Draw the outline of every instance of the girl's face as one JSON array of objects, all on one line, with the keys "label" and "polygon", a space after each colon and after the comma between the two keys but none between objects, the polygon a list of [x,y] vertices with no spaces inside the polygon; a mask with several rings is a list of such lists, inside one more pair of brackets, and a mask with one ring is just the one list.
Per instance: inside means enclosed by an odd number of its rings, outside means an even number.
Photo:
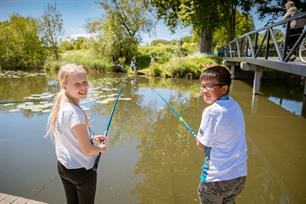
[{"label": "girl's face", "polygon": [[202,97],[204,102],[210,105],[220,98],[221,96],[226,95],[228,88],[228,86],[224,84],[219,83],[217,80],[204,80],[202,81],[201,82],[201,86],[200,88]]},{"label": "girl's face", "polygon": [[78,104],[81,99],[85,99],[87,96],[89,85],[87,79],[86,73],[80,71],[76,71],[71,73],[70,72],[68,80],[66,84],[63,84],[63,88],[68,95],[75,100]]}]

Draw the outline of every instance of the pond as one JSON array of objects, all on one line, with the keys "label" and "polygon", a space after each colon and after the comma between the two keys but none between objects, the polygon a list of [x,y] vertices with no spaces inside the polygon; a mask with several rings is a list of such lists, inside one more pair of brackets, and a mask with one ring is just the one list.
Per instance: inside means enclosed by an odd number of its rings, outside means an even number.
[{"label": "pond", "polygon": [[[161,94],[181,115],[191,128],[197,131],[204,105],[200,96],[197,80],[150,78],[139,76],[130,76],[125,79],[121,99],[117,105],[108,136],[108,150],[102,156],[99,164],[96,203],[183,203],[198,203],[197,190],[203,157],[196,147],[194,139],[186,129],[153,90]],[[236,99],[243,109],[246,123],[246,132],[248,147],[248,175],[245,189],[237,199],[237,203],[306,203],[306,156],[305,152],[306,142],[306,119],[301,116],[301,101],[271,94],[267,91],[267,96],[252,96],[252,88],[249,82],[234,80],[230,92],[232,97]],[[20,74],[0,75],[0,101],[41,100],[33,103],[26,102],[0,105],[0,163],[0,192],[24,197],[50,203],[65,203],[64,191],[56,170],[56,161],[54,145],[50,137],[45,137],[48,116],[51,107],[50,100],[58,90],[56,77],[43,74]],[[90,117],[93,129],[97,135],[104,132],[120,83],[120,74],[110,73],[90,76],[90,91],[88,97],[81,104]],[[266,83],[266,90],[272,90],[276,85]],[[279,87],[285,92],[290,92],[290,87]],[[295,103],[286,103],[291,100]]]}]

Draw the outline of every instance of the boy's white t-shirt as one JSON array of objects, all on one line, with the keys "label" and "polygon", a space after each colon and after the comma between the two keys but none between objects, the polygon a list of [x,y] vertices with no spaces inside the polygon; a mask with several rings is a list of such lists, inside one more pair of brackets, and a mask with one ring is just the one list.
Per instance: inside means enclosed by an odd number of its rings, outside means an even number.
[{"label": "boy's white t-shirt", "polygon": [[88,156],[83,153],[79,142],[77,138],[73,135],[72,128],[77,125],[82,124],[86,124],[86,120],[84,114],[80,108],[68,102],[63,102],[60,107],[58,114],[57,123],[59,134],[55,136],[55,143],[56,153],[58,161],[68,169],[84,168],[88,170],[92,168],[95,160],[95,156]]},{"label": "boy's white t-shirt", "polygon": [[[207,147],[211,147],[209,158],[207,162],[208,168],[207,173],[202,171],[201,181],[206,182],[225,181],[247,175],[247,148],[245,136],[245,124],[242,111],[238,103],[230,97],[226,100],[217,100],[216,102],[204,109],[200,127],[197,137],[200,143]],[[207,181],[202,181],[203,177]]]}]

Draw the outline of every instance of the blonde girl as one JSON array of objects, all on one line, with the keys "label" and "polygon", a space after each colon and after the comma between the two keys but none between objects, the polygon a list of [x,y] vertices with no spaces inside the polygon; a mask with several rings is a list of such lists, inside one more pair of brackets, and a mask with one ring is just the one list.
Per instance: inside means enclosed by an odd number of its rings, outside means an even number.
[{"label": "blonde girl", "polygon": [[58,172],[64,186],[67,202],[68,203],[84,203],[89,204],[94,203],[97,177],[96,171],[92,170],[97,153],[106,151],[106,145],[102,142],[105,138],[104,136],[100,135],[94,137],[94,142],[100,145],[94,145],[89,135],[89,122],[86,114],[82,108],[79,105],[81,99],[85,99],[87,96],[89,86],[86,73],[82,66],[74,64],[66,64],[59,69],[58,76],[59,83],[61,90],[55,98],[54,106],[49,117],[48,131],[53,137],[55,142],[56,154],[58,162],[57,165]]}]

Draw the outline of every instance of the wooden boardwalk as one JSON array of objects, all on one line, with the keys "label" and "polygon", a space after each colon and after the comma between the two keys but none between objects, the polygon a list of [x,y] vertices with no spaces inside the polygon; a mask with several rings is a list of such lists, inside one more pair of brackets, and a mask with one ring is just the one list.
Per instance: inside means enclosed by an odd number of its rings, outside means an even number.
[{"label": "wooden boardwalk", "polygon": [[44,204],[46,203],[37,201],[24,198],[16,196],[14,196],[6,194],[0,193],[0,204]]}]

